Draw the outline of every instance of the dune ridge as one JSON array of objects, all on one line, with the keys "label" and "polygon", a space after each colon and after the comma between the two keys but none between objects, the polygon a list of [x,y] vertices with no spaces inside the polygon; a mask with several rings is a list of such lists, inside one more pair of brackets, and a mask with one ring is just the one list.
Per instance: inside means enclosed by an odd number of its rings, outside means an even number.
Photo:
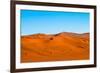
[{"label": "dune ridge", "polygon": [[85,60],[89,59],[89,33],[84,33],[80,34],[68,32],[60,32],[62,33],[54,34],[45,34],[41,33],[30,35],[21,36],[21,62],[38,62],[53,61],[60,61],[75,60]]}]

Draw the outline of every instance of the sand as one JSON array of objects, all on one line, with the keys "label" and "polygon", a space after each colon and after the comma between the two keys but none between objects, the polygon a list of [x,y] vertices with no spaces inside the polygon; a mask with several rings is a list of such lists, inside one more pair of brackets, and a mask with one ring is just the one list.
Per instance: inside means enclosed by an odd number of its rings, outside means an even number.
[{"label": "sand", "polygon": [[55,61],[64,61],[79,60],[85,60],[89,59],[89,33],[85,33],[81,34],[66,32],[61,32],[63,33],[53,34],[40,34],[42,33],[30,35],[21,36],[21,61],[22,63],[33,62],[40,62]]}]

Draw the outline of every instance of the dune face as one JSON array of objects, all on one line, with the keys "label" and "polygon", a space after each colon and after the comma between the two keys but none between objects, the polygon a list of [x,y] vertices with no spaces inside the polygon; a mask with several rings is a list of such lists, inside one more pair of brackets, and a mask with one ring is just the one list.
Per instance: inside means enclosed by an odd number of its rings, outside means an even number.
[{"label": "dune face", "polygon": [[22,63],[33,62],[39,62],[54,61],[61,61],[76,60],[85,60],[89,59],[89,33],[77,34],[76,33],[62,32],[63,33],[53,34],[48,34],[50,35],[44,34],[36,34],[24,36],[21,36],[21,61]]}]

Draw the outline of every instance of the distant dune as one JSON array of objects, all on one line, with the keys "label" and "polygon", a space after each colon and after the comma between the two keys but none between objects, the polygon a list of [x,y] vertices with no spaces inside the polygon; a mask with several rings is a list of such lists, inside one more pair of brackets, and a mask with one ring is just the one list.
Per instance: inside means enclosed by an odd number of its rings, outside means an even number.
[{"label": "distant dune", "polygon": [[53,34],[40,34],[42,33],[30,35],[25,36],[21,36],[21,62],[38,62],[53,61],[60,61],[75,60],[85,60],[89,59],[89,33],[85,33],[81,34],[66,32],[61,32],[63,33]]}]

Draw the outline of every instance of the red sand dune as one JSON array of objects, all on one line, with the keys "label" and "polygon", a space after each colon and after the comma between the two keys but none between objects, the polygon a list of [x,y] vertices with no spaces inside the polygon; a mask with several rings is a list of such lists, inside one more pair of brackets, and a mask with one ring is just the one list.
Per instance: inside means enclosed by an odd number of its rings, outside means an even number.
[{"label": "red sand dune", "polygon": [[24,36],[21,37],[21,62],[38,62],[53,61],[63,61],[67,60],[65,61],[70,60],[84,60],[89,59],[89,33],[79,34],[75,33],[61,32],[63,33],[53,34],[36,34]]}]

